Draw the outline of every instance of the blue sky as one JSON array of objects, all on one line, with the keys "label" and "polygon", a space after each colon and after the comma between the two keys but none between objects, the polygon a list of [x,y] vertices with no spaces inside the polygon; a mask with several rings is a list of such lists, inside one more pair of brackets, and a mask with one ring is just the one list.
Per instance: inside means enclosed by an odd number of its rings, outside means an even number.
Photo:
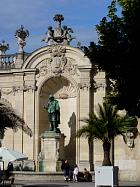
[{"label": "blue sky", "polygon": [[52,26],[55,27],[55,23],[53,20],[54,14],[63,14],[64,18],[62,25],[66,25],[72,28],[74,32],[72,35],[76,37],[75,42],[73,39],[73,45],[76,45],[77,42],[80,41],[82,45],[88,46],[91,41],[97,42],[97,34],[95,29],[95,25],[97,25],[103,17],[107,15],[107,8],[110,4],[112,0],[0,0],[1,5],[0,16],[0,41],[5,40],[10,46],[10,50],[6,53],[16,53],[18,50],[17,41],[14,35],[16,30],[22,25],[29,30],[30,35],[25,42],[27,43],[24,49],[27,52],[31,52],[36,49],[45,45],[46,44],[40,41],[43,39],[47,30],[48,26]]}]

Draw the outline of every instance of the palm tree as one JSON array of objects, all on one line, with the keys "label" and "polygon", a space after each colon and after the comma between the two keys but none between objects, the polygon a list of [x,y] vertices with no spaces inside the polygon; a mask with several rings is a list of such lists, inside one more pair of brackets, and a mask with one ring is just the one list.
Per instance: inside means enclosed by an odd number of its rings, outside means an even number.
[{"label": "palm tree", "polygon": [[138,122],[136,118],[137,117],[131,117],[126,114],[124,116],[120,116],[116,107],[112,105],[105,101],[104,103],[103,101],[103,105],[98,104],[98,108],[97,115],[93,113],[91,113],[89,114],[89,118],[84,118],[86,119],[80,120],[86,123],[86,125],[83,125],[77,132],[77,137],[81,137],[83,136],[87,138],[88,139],[89,147],[89,153],[91,148],[90,142],[92,142],[94,138],[95,139],[101,140],[102,142],[104,154],[104,158],[102,164],[104,166],[108,166],[112,165],[110,159],[110,153],[111,143],[117,135],[122,135],[125,142],[126,143],[125,135],[126,131],[131,129],[134,135],[134,138],[136,138],[138,133],[137,126]]},{"label": "palm tree", "polygon": [[5,130],[7,130],[7,128],[13,129],[15,131],[19,130],[17,129],[22,129],[24,132],[30,136],[32,136],[32,131],[27,125],[24,121],[24,119],[22,118],[17,114],[16,113],[10,104],[11,103],[5,102],[5,100],[4,99],[0,99],[0,139],[3,139],[4,137]]}]

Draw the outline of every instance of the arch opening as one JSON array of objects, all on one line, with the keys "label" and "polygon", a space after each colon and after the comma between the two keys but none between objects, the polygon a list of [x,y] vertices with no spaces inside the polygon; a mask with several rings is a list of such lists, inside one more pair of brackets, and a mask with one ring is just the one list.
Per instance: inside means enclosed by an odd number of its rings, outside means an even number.
[{"label": "arch opening", "polygon": [[[59,100],[60,108],[60,122],[59,126],[61,133],[65,135],[66,136],[64,146],[64,159],[68,159],[70,163],[75,164],[76,160],[76,140],[75,136],[76,132],[76,128],[77,108],[76,109],[77,103],[77,97],[75,85],[69,81],[69,80],[64,77],[60,76],[61,77],[52,77],[49,79],[45,81],[40,90],[39,99],[39,136],[45,131],[49,129],[50,125],[49,123],[47,111],[43,107],[47,104],[48,100],[50,94],[54,95],[55,99]],[[41,142],[39,142],[39,152],[41,148]]]}]

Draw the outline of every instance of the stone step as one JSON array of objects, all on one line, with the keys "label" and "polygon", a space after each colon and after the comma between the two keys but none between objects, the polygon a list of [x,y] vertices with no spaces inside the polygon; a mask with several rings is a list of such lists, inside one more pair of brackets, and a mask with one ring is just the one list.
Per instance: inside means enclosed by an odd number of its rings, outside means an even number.
[{"label": "stone step", "polygon": [[[13,174],[14,174],[15,180],[41,180],[56,181],[63,181],[64,179],[63,172],[38,172],[22,171],[14,171]],[[93,181],[94,179],[94,172],[91,172],[91,173],[93,177]]]}]

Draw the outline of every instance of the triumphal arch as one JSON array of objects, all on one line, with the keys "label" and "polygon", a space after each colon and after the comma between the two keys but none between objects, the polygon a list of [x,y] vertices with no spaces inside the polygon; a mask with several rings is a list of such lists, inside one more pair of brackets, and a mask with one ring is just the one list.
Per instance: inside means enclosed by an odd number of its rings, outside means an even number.
[{"label": "triumphal arch", "polygon": [[[46,34],[42,41],[44,42],[44,46],[30,53],[26,53],[24,50],[26,43],[26,39],[29,35],[29,31],[22,26],[14,33],[16,37],[19,50],[18,53],[12,54],[8,54],[5,52],[9,49],[9,45],[4,41],[1,42],[0,47],[0,83],[1,99],[11,105],[20,116],[24,118],[25,121],[32,130],[33,132],[33,136],[29,137],[20,130],[16,133],[11,130],[7,130],[4,138],[2,141],[3,146],[5,146],[21,152],[28,156],[28,158],[33,159],[37,162],[39,155],[41,152],[41,135],[49,128],[49,124],[47,112],[44,110],[44,106],[48,101],[49,94],[53,94],[60,104],[60,123],[59,127],[63,136],[62,144],[64,149],[61,153],[61,158],[66,159],[72,164],[77,163],[82,171],[84,167],[89,168],[89,156],[88,141],[83,138],[76,138],[76,132],[83,124],[82,119],[88,116],[89,112],[94,111],[98,103],[102,103],[106,90],[105,72],[96,72],[95,68],[88,58],[82,51],[80,46],[72,47],[70,44],[73,39],[73,30],[66,26],[62,26],[61,24],[64,18],[63,16],[58,14],[53,17],[56,24],[55,28],[49,26]],[[99,143],[94,143],[93,164],[97,165],[101,165],[103,156],[102,145]],[[132,164],[126,158],[122,161],[122,155],[129,155],[128,152],[123,154],[118,143],[116,145],[117,164],[121,164],[122,169],[126,170],[126,165],[122,166],[125,159],[128,164],[130,168]],[[135,163],[134,158],[133,160],[133,166]],[[124,149],[128,148],[124,145]],[[125,174],[124,178],[128,178]]]},{"label": "triumphal arch", "polygon": [[98,97],[98,102],[104,96],[105,84],[104,74],[96,76],[99,89],[98,96],[94,96],[93,79],[94,74],[91,62],[79,47],[74,47],[70,46],[71,39],[74,39],[72,29],[66,26],[61,27],[61,23],[64,19],[62,15],[55,15],[54,18],[56,25],[55,29],[49,26],[46,34],[42,41],[45,41],[45,46],[36,50],[29,54],[24,52],[25,40],[29,35],[29,32],[22,26],[16,31],[15,36],[16,36],[19,49],[18,53],[13,55],[7,55],[6,52],[9,46],[3,40],[0,47],[1,51],[0,74],[0,86],[2,98],[9,102],[13,107],[24,119],[33,132],[33,137],[29,137],[21,131],[14,133],[7,130],[3,141],[3,145],[10,147],[25,154],[30,158],[37,160],[39,154],[41,150],[41,135],[45,130],[49,128],[48,117],[47,113],[44,109],[44,105],[47,103],[49,95],[53,94],[60,104],[61,123],[59,127],[64,135],[64,151],[63,153],[64,159],[68,159],[72,164],[77,163],[87,167],[89,166],[88,145],[87,141],[84,139],[77,139],[75,136],[77,131],[82,124],[81,119],[88,116],[89,112],[93,110],[95,104],[94,97]]}]

